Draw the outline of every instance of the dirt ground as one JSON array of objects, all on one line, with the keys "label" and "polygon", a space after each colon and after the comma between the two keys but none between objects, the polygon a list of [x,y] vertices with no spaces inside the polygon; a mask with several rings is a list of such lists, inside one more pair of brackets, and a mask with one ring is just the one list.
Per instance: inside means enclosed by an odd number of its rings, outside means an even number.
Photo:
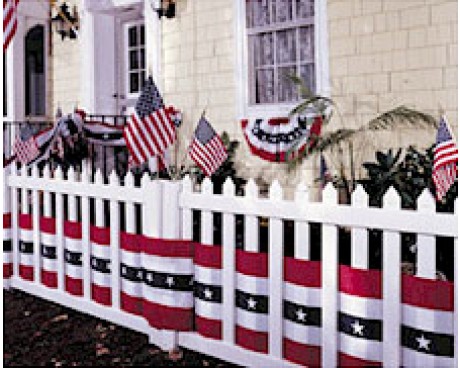
[{"label": "dirt ground", "polygon": [[5,366],[116,366],[121,367],[130,366],[181,367],[237,367],[228,363],[184,349],[182,358],[177,360],[171,360],[166,353],[160,351],[157,347],[148,344],[148,338],[144,335],[112,324],[26,294],[18,291],[4,291],[4,351],[3,362]]}]

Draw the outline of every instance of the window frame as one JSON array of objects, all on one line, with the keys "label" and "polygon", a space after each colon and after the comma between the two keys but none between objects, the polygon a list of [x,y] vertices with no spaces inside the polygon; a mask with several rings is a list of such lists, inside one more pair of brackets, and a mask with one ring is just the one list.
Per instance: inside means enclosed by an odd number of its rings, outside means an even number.
[{"label": "window frame", "polygon": [[[239,118],[265,118],[287,116],[297,102],[264,104],[252,104],[250,101],[250,84],[249,79],[250,75],[249,58],[249,35],[246,26],[246,0],[236,0],[235,5],[236,62],[236,67],[235,78],[237,82],[237,109]],[[314,60],[316,93],[325,96],[330,96],[329,77],[328,50],[327,27],[327,1],[315,0],[314,7]],[[298,22],[294,21],[292,27],[297,27]]]},{"label": "window frame", "polygon": [[130,92],[130,73],[129,64],[130,60],[129,58],[130,52],[129,39],[129,32],[130,28],[144,26],[144,45],[133,46],[138,50],[143,47],[144,51],[144,68],[142,69],[140,68],[136,69],[139,75],[144,71],[146,77],[147,79],[147,60],[146,31],[146,27],[144,19],[140,19],[133,21],[125,22],[123,25],[123,33],[124,37],[123,44],[124,62],[123,69],[124,89],[125,95],[127,99],[137,99],[139,96],[142,89],[142,82],[140,79],[139,82],[140,88],[138,92]]}]

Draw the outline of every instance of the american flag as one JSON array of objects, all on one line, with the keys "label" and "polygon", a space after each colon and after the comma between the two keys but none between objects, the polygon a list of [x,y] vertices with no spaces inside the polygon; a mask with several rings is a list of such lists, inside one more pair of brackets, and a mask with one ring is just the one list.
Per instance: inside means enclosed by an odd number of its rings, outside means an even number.
[{"label": "american flag", "polygon": [[39,156],[40,152],[37,144],[33,136],[26,140],[22,140],[19,136],[16,140],[13,147],[13,151],[16,156],[16,159],[23,164],[27,164]]},{"label": "american flag", "polygon": [[433,181],[436,188],[436,197],[439,202],[446,194],[453,183],[454,183],[457,176],[458,164],[458,151],[457,146],[453,139],[446,117],[442,117],[438,130],[437,135],[432,174]]},{"label": "american flag", "polygon": [[16,31],[17,27],[17,7],[20,0],[3,0],[3,33],[4,43],[3,47],[5,52],[9,45]]},{"label": "american flag", "polygon": [[140,164],[147,161],[151,157],[162,155],[169,146],[174,143],[176,137],[175,126],[165,108],[163,102],[162,98],[152,78],[153,77],[149,77],[145,84],[135,107],[135,111],[124,130],[124,135],[126,143],[132,157],[134,164]]},{"label": "american flag", "polygon": [[202,117],[199,122],[194,134],[194,138],[189,149],[189,155],[196,164],[202,169],[206,176],[211,176],[221,165],[228,157],[225,147],[220,137],[219,137],[206,119]]}]

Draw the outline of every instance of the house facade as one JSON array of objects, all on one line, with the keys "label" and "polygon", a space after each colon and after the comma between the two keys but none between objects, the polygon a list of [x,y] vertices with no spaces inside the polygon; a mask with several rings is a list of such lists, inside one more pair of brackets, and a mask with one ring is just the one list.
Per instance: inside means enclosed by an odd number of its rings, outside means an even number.
[{"label": "house facade", "polygon": [[[59,107],[65,112],[71,112],[76,106],[97,114],[130,114],[146,75],[153,76],[166,102],[182,110],[184,123],[180,129],[178,146],[179,154],[185,150],[196,123],[205,108],[208,119],[218,132],[226,131],[241,142],[238,158],[238,166],[243,176],[258,178],[267,182],[277,177],[286,186],[292,186],[302,179],[312,183],[319,174],[319,160],[314,157],[294,172],[288,172],[284,164],[268,163],[252,155],[244,140],[240,120],[245,118],[286,116],[298,100],[296,90],[286,77],[289,73],[299,75],[315,93],[330,97],[337,103],[339,113],[326,129],[360,126],[384,111],[403,105],[436,115],[441,107],[445,111],[453,129],[457,132],[457,22],[457,2],[452,0],[176,0],[175,18],[159,18],[156,10],[161,4],[155,0],[67,0],[70,9],[75,5],[80,18],[77,39],[63,39],[49,28],[50,11],[48,2],[21,2],[19,6],[18,31],[6,55],[6,119],[15,120],[51,118]],[[432,145],[435,135],[434,130],[403,129],[378,133],[355,142],[356,160],[361,161],[378,148],[414,144],[421,148]]]}]

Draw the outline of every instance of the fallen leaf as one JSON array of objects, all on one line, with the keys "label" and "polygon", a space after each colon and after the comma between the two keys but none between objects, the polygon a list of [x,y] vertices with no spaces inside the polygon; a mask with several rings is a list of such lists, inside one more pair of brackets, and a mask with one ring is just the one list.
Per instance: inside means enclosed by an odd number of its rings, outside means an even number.
[{"label": "fallen leaf", "polygon": [[68,320],[68,315],[66,314],[62,314],[57,316],[52,319],[51,320],[52,323],[60,322],[63,321]]}]

